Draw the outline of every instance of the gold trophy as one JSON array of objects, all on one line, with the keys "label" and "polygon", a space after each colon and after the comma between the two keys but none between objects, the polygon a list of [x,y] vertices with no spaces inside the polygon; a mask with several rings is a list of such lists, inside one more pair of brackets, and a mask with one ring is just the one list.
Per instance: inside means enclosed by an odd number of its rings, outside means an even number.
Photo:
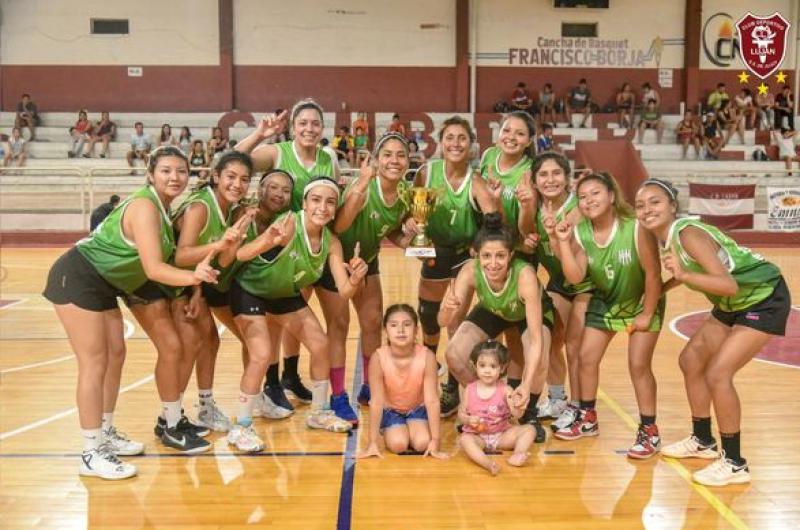
[{"label": "gold trophy", "polygon": [[412,187],[403,189],[400,196],[406,206],[420,229],[419,233],[415,235],[411,243],[407,248],[405,254],[408,257],[424,257],[431,258],[437,255],[430,239],[426,236],[425,231],[428,219],[433,211],[440,197],[440,193],[436,190],[423,187]]}]

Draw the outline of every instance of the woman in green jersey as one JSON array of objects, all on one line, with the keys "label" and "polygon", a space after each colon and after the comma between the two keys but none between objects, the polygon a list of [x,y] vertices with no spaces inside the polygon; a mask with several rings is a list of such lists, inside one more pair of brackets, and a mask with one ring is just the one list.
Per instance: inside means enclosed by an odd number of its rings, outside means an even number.
[{"label": "woman in green jersey", "polygon": [[[49,273],[44,295],[53,304],[78,360],[77,402],[85,449],[81,456],[80,474],[108,479],[123,479],[137,474],[135,466],[118,460],[117,455],[140,454],[144,448],[141,443],[130,441],[112,425],[125,353],[122,315],[117,305],[116,296],[131,296],[149,280],[177,286],[187,286],[216,281],[217,274],[209,264],[214,253],[210,253],[191,271],[179,269],[167,263],[175,247],[168,211],[169,204],[183,192],[188,182],[188,163],[181,151],[173,147],[156,149],[149,158],[146,186],[134,193],[114,210],[93,232],[55,262]],[[171,320],[167,303],[162,300],[161,328],[167,335],[156,345],[159,353],[156,371],[156,381],[168,422],[161,440],[167,445],[190,453],[211,448],[208,443],[190,433],[181,432],[177,427],[181,416],[178,377],[181,355],[181,344]],[[167,342],[172,349],[162,349]]]},{"label": "woman in green jersey", "polygon": [[[426,232],[435,246],[436,258],[423,260],[418,291],[419,295],[419,312],[424,345],[436,354],[438,348],[440,328],[437,318],[441,302],[450,279],[455,277],[464,263],[470,259],[469,251],[479,227],[479,211],[486,213],[496,212],[499,208],[499,187],[491,192],[485,180],[472,170],[469,158],[470,148],[475,139],[474,131],[466,120],[456,115],[445,121],[439,134],[442,159],[432,160],[418,170],[415,179],[415,186],[423,186],[440,191],[440,197],[428,220]],[[442,417],[452,415],[458,411],[458,383],[452,373],[443,385],[441,409]],[[462,316],[453,320],[447,331],[451,337],[461,321]],[[412,230],[417,230],[416,224],[412,220],[408,223]]]},{"label": "woman in green jersey", "polygon": [[235,254],[241,243],[252,213],[242,215],[235,223],[231,222],[235,208],[248,191],[252,170],[252,162],[249,155],[234,151],[225,154],[219,159],[209,180],[182,203],[172,218],[177,238],[175,265],[186,268],[193,267],[211,251],[217,252],[214,264],[221,273],[217,283],[194,287],[191,297],[181,296],[172,301],[173,316],[184,346],[180,389],[185,392],[196,360],[197,384],[199,393],[199,406],[197,424],[219,432],[228,432],[231,422],[216,405],[212,393],[215,363],[220,341],[210,307],[222,308],[229,313],[228,292],[235,264]]},{"label": "woman in green jersey", "polygon": [[551,240],[557,239],[556,255],[561,258],[565,280],[576,285],[588,275],[594,288],[586,313],[586,326],[582,336],[580,354],[580,411],[572,424],[557,430],[555,436],[566,441],[586,436],[596,436],[599,432],[595,408],[600,362],[612,338],[620,331],[628,331],[628,365],[639,408],[641,421],[634,444],[628,450],[628,457],[639,459],[649,458],[659,451],[660,441],[656,424],[656,381],[652,371],[652,356],[661,328],[664,308],[657,245],[654,237],[638,224],[613,177],[604,173],[588,173],[577,183],[576,191],[583,220],[574,226],[567,218],[553,227],[552,221],[544,225]]},{"label": "woman in green jersey", "polygon": [[446,354],[449,369],[463,386],[475,380],[475,374],[469,363],[470,353],[477,344],[496,337],[507,329],[514,328],[521,334],[523,359],[521,363],[523,370],[521,381],[514,391],[516,406],[524,409],[530,401],[536,402],[544,384],[547,371],[547,357],[553,320],[552,303],[540,287],[534,268],[527,262],[515,257],[515,237],[511,229],[503,224],[501,217],[497,212],[484,216],[484,225],[477,234],[474,246],[478,256],[465,264],[447,292],[438,316],[440,325],[447,326],[470,302],[473,291],[478,301],[448,343]]},{"label": "woman in green jersey", "polygon": [[[696,482],[713,487],[750,482],[749,468],[740,451],[741,406],[733,381],[737,372],[754,357],[773,336],[784,335],[791,308],[790,294],[780,270],[761,256],[738,244],[718,229],[695,218],[677,218],[677,190],[665,180],[649,179],[642,184],[636,197],[636,213],[642,225],[660,240],[664,268],[673,275],[673,283],[683,283],[689,288],[703,293],[713,305],[711,314],[694,334],[681,353],[679,360],[692,415],[693,433],[683,440],[664,447],[662,454],[675,458],[691,458],[714,459],[714,463],[692,475]],[[722,450],[720,454],[711,431],[711,403],[718,419]]]},{"label": "woman in green jersey", "polygon": [[[336,216],[332,229],[338,234],[346,262],[357,252],[368,264],[367,280],[358,290],[352,300],[360,325],[364,381],[358,396],[359,403],[368,404],[370,398],[367,370],[370,356],[380,345],[383,302],[378,260],[382,238],[386,237],[401,247],[407,246],[412,236],[403,234],[402,227],[408,209],[399,195],[406,184],[403,179],[409,165],[407,140],[397,133],[389,133],[377,141],[374,153],[374,167],[367,158],[362,164],[359,177],[348,186],[343,195],[343,203]],[[337,416],[356,425],[359,419],[351,405],[344,387],[346,344],[350,315],[348,300],[338,294],[330,268],[326,267],[317,285],[316,292],[324,313],[331,354],[331,407]]]},{"label": "woman in green jersey", "polygon": [[[539,410],[538,417],[555,419],[550,428],[556,430],[572,423],[577,413],[580,394],[579,365],[579,353],[586,309],[590,298],[591,283],[587,281],[574,286],[565,280],[560,261],[553,251],[554,242],[550,240],[544,225],[545,220],[556,223],[566,219],[573,225],[578,224],[581,218],[576,195],[570,191],[570,177],[571,171],[569,162],[563,155],[553,152],[544,152],[537,156],[532,167],[535,185],[539,196],[537,216],[537,229],[532,240],[535,245],[536,261],[544,267],[549,277],[546,289],[553,301],[556,311],[556,320],[549,355],[548,374],[549,399]],[[574,400],[567,404],[564,383],[568,366],[570,393]],[[565,366],[562,348],[566,349],[567,363]]]},{"label": "woman in green jersey", "polygon": [[335,215],[340,193],[337,183],[325,176],[310,180],[304,191],[304,209],[300,212],[289,212],[280,217],[261,234],[249,230],[248,241],[237,252],[237,259],[248,262],[234,280],[231,293],[231,308],[248,348],[249,361],[241,380],[239,412],[236,425],[228,432],[228,441],[240,450],[257,452],[265,446],[252,427],[252,413],[262,379],[273,353],[277,350],[278,327],[292,335],[305,345],[311,354],[312,404],[307,420],[308,427],[338,432],[349,431],[351,424],[336,417],[328,407],[328,385],[330,362],[327,336],[300,292],[320,278],[325,262],[329,263],[338,291],[346,298],[352,297],[367,273],[367,264],[356,256],[347,263],[343,259],[341,244],[326,226]]}]

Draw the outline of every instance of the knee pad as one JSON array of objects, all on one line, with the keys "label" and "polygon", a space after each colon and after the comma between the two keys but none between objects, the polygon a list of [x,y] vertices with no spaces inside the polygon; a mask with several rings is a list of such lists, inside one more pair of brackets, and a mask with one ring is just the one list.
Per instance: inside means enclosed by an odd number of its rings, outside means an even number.
[{"label": "knee pad", "polygon": [[437,318],[440,307],[440,302],[435,302],[419,299],[419,315],[422,328],[424,333],[428,335],[437,335],[440,331],[440,327],[438,323]]}]

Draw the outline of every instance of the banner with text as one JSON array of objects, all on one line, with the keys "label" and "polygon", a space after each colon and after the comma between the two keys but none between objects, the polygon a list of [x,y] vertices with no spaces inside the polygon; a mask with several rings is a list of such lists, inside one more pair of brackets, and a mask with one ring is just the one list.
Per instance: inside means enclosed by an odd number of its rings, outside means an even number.
[{"label": "banner with text", "polygon": [[768,203],[768,229],[779,231],[800,231],[800,187],[781,188],[775,187],[767,187]]}]

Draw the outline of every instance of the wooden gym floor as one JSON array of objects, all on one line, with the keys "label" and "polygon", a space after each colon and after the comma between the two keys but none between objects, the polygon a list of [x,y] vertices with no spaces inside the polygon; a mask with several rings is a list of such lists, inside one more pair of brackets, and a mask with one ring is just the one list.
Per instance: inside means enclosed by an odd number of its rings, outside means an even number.
[{"label": "wooden gym floor", "polygon": [[[797,406],[800,383],[800,316],[795,309],[791,332],[795,338],[773,345],[773,358],[793,359],[795,366],[754,361],[742,370],[737,381],[743,405],[743,453],[750,461],[752,484],[711,489],[691,483],[689,474],[705,462],[680,462],[657,457],[645,462],[632,462],[623,455],[633,439],[638,413],[627,373],[624,336],[615,339],[602,365],[599,404],[601,436],[569,443],[552,439],[535,447],[530,465],[518,470],[504,465],[501,474],[493,479],[459,453],[444,463],[410,454],[356,462],[352,456],[364,442],[364,428],[350,436],[306,430],[302,406],[293,417],[279,421],[257,420],[256,426],[268,443],[262,455],[233,454],[222,436],[217,435],[213,452],[190,458],[165,451],[151,434],[158,406],[153,377],[155,351],[127,311],[128,354],[114,423],[133,438],[147,443],[146,456],[132,458],[139,470],[139,477],[115,483],[77,476],[80,441],[74,397],[77,370],[64,333],[51,307],[40,295],[49,266],[65,248],[2,248],[2,281],[0,289],[0,528],[237,528],[251,525],[264,528],[449,529],[610,528],[706,529],[715,528],[796,528],[800,515],[800,413]],[[677,356],[685,340],[666,328],[657,346],[654,367],[659,386],[658,425],[667,444],[685,436],[691,427]],[[385,249],[381,261],[386,305],[400,300],[416,305],[417,261],[404,258],[398,249]],[[241,368],[238,342],[224,333],[214,390],[219,404],[230,413],[234,410]],[[793,249],[766,249],[763,253],[783,269],[797,305],[800,301],[800,257]],[[668,321],[709,308],[704,298],[682,287],[668,297]],[[353,397],[362,368],[355,363],[358,334],[355,323],[350,329],[347,387]],[[444,450],[455,453],[455,432],[452,418],[443,423]],[[193,380],[185,402],[188,414],[194,415],[195,389]],[[692,326],[691,318],[674,326],[677,332]]]}]

